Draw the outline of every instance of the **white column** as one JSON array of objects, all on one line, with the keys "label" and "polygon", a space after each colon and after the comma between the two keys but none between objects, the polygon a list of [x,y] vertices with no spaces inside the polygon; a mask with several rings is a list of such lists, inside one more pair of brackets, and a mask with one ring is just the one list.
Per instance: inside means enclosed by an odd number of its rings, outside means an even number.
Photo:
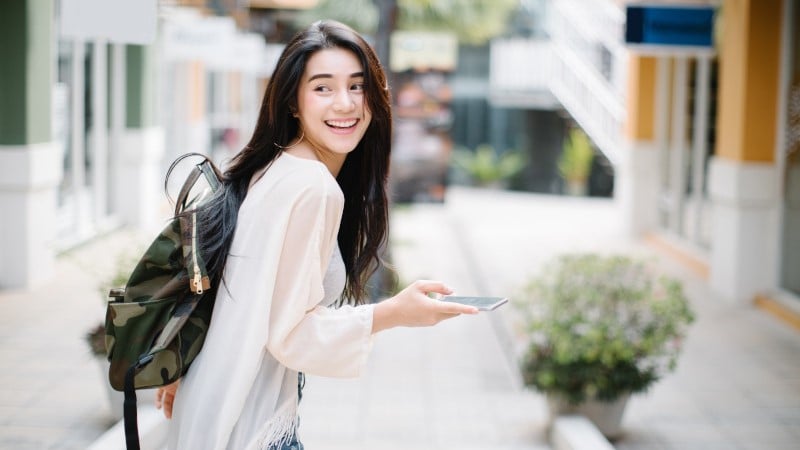
[{"label": "white column", "polygon": [[693,219],[688,231],[690,237],[696,244],[702,244],[705,202],[705,196],[703,190],[706,175],[705,162],[707,151],[709,108],[709,90],[711,66],[710,57],[698,57],[696,61],[696,89],[694,103],[694,110],[692,140],[692,151],[691,198],[693,209]]},{"label": "white column", "polygon": [[108,97],[107,60],[107,42],[101,39],[93,40],[92,51],[92,114],[91,143],[92,173],[91,188],[93,200],[93,220],[96,224],[106,218],[108,211],[107,205],[108,177],[108,160],[107,101]]},{"label": "white column", "polygon": [[85,41],[76,38],[72,43],[73,50],[71,66],[72,77],[70,90],[71,102],[71,117],[70,121],[71,131],[71,153],[70,158],[71,184],[68,188],[74,200],[73,204],[75,221],[75,227],[74,234],[80,238],[88,237],[91,233],[92,224],[90,220],[91,216],[89,201],[89,192],[86,186],[85,156],[86,138],[84,129],[85,125],[85,107],[84,103],[85,83],[85,70],[84,66],[85,54]]},{"label": "white column", "polygon": [[688,73],[688,59],[684,56],[677,56],[675,60],[675,76],[673,80],[673,91],[670,144],[669,156],[670,164],[669,190],[670,194],[669,217],[669,229],[677,235],[684,236],[684,215],[686,180],[686,142],[685,138],[687,125],[686,116]]},{"label": "white column", "polygon": [[627,140],[623,143],[622,154],[616,169],[614,194],[619,206],[625,232],[632,237],[640,236],[646,232],[659,229],[661,225],[659,219],[662,192],[665,188],[664,167],[668,162],[668,129],[670,113],[670,102],[668,97],[670,76],[670,67],[669,58],[665,56],[658,56],[657,61],[654,114],[654,141],[633,141]]},{"label": "white column", "polygon": [[660,187],[660,176],[659,151],[656,143],[643,141],[633,142],[628,141],[622,150],[615,178],[615,198],[618,203],[622,217],[622,223],[628,235],[635,237],[658,228],[658,210]]},{"label": "white column", "polygon": [[108,152],[110,176],[109,177],[108,194],[112,201],[110,213],[117,214],[116,202],[119,198],[117,192],[119,188],[117,180],[119,176],[117,171],[120,167],[119,161],[125,127],[125,114],[126,106],[125,83],[126,79],[125,64],[125,44],[114,44],[111,53],[111,66],[110,95],[111,99],[110,116],[109,150]]},{"label": "white column", "polygon": [[115,211],[126,224],[135,226],[145,230],[157,230],[168,216],[159,208],[165,198],[163,191],[164,175],[161,164],[164,153],[164,131],[162,127],[147,127],[149,128],[126,129],[121,134],[120,145],[115,151],[115,166],[113,171],[116,175],[113,190]]},{"label": "white column", "polygon": [[55,253],[53,246],[56,227],[56,189],[62,177],[62,156],[57,144],[47,143],[0,147],[0,232],[0,288],[14,288],[35,286],[51,277],[54,271]]},{"label": "white column", "polygon": [[769,290],[774,286],[774,276],[778,250],[775,235],[779,211],[778,170],[772,163],[741,163],[714,156],[710,168],[709,187],[712,206],[712,236],[710,262],[710,287],[726,299],[737,304],[746,304],[752,301],[756,294]]}]

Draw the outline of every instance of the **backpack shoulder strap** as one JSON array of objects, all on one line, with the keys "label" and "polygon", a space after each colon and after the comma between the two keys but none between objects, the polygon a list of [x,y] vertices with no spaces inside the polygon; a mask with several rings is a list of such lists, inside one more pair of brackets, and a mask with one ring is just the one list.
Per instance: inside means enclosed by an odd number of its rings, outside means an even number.
[{"label": "backpack shoulder strap", "polygon": [[210,159],[205,155],[198,153],[187,153],[180,156],[173,161],[168,170],[165,179],[164,189],[169,200],[172,201],[169,195],[168,187],[168,183],[171,173],[180,162],[189,157],[195,156],[203,159],[194,166],[184,182],[174,203],[175,207],[174,212],[176,216],[182,212],[187,206],[189,194],[200,177],[204,177],[212,192],[216,192],[221,185],[221,174]]}]

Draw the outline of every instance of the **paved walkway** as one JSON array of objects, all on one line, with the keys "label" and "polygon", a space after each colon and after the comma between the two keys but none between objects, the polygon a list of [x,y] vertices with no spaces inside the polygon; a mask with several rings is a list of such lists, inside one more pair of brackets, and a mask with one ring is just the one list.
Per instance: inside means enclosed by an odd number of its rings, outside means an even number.
[{"label": "paved walkway", "polygon": [[0,449],[18,450],[61,449],[83,449],[117,421],[108,403],[102,366],[90,352],[84,336],[93,327],[102,323],[105,309],[100,287],[101,281],[109,277],[116,262],[116,254],[138,239],[128,232],[117,232],[114,236],[101,239],[58,258],[55,278],[45,285],[29,290],[0,290]]},{"label": "paved walkway", "polygon": [[[764,450],[795,449],[800,441],[800,333],[763,312],[748,306],[731,306],[710,292],[706,283],[684,268],[654,253],[650,248],[621,236],[613,203],[603,200],[562,198],[510,193],[497,194],[461,189],[449,192],[441,226],[450,226],[463,245],[482,293],[511,293],[546,260],[556,253],[574,250],[590,250],[604,252],[625,252],[657,259],[665,271],[682,279],[698,318],[689,332],[677,370],[656,384],[648,393],[632,397],[622,423],[627,434],[614,445],[620,450],[705,449],[760,449]],[[408,235],[422,235],[434,223],[435,207],[415,209],[408,211],[408,225],[417,231]],[[514,309],[504,308],[507,325]],[[399,260],[403,267],[415,267],[410,261]],[[419,249],[420,254],[437,252],[431,248]],[[507,348],[513,348],[514,337],[509,337]]]},{"label": "paved walkway", "polygon": [[[428,449],[432,450],[547,449],[545,431],[545,407],[541,397],[522,389],[516,369],[511,364],[494,328],[501,324],[497,311],[452,319],[432,328],[398,328],[377,335],[366,375],[358,380],[340,380],[309,377],[301,411],[301,438],[308,449],[353,450],[391,450]],[[391,243],[392,259],[404,285],[416,279],[440,279],[462,294],[476,294],[483,289],[459,234],[455,233],[447,206],[422,204],[409,207],[399,207],[392,215]]]},{"label": "paved walkway", "polygon": [[[367,375],[357,381],[309,377],[301,410],[301,435],[308,449],[546,449],[544,430],[546,421],[542,396],[522,389],[512,361],[516,339],[510,327],[513,309],[506,306],[495,312],[451,320],[431,329],[394,329],[377,336]],[[682,278],[699,317],[689,335],[677,371],[656,384],[648,393],[631,398],[624,420],[625,436],[614,445],[621,450],[694,449],[794,449],[800,435],[800,334],[755,308],[729,306],[709,292],[705,284],[683,268],[661,258],[663,269]],[[123,231],[59,259],[57,278],[46,286],[26,291],[0,291],[0,449],[85,449],[114,421],[102,385],[104,378],[83,341],[83,334],[102,317],[104,306],[96,285],[111,272],[117,250],[143,240]],[[392,258],[404,282],[419,278],[441,278],[462,293],[510,295],[553,254],[573,250],[619,251],[652,256],[651,250],[620,235],[612,203],[604,200],[559,198],[515,193],[452,189],[444,205],[424,204],[398,208],[392,215]]]}]

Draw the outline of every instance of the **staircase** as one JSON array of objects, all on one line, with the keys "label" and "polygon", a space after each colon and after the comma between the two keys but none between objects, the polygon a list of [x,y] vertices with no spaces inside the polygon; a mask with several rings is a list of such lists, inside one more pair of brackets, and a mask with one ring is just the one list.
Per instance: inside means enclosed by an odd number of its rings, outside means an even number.
[{"label": "staircase", "polygon": [[493,104],[534,109],[557,109],[561,106],[574,118],[613,165],[619,159],[622,128],[625,112],[625,79],[627,67],[623,41],[625,13],[615,2],[608,0],[554,0],[548,3],[548,39],[511,38],[493,41],[491,49],[490,78],[490,93]]}]

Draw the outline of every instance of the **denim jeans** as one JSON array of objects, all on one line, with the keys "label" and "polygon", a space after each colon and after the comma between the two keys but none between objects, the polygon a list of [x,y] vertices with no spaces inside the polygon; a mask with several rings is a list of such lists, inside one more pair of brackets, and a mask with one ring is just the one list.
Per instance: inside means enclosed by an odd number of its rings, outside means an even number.
[{"label": "denim jeans", "polygon": [[[270,450],[304,450],[303,443],[299,442],[297,434],[297,429],[294,433],[289,442],[288,442],[279,447],[270,447]],[[302,390],[305,384],[305,377],[303,373],[299,371],[298,376],[298,403],[302,398]]]}]

